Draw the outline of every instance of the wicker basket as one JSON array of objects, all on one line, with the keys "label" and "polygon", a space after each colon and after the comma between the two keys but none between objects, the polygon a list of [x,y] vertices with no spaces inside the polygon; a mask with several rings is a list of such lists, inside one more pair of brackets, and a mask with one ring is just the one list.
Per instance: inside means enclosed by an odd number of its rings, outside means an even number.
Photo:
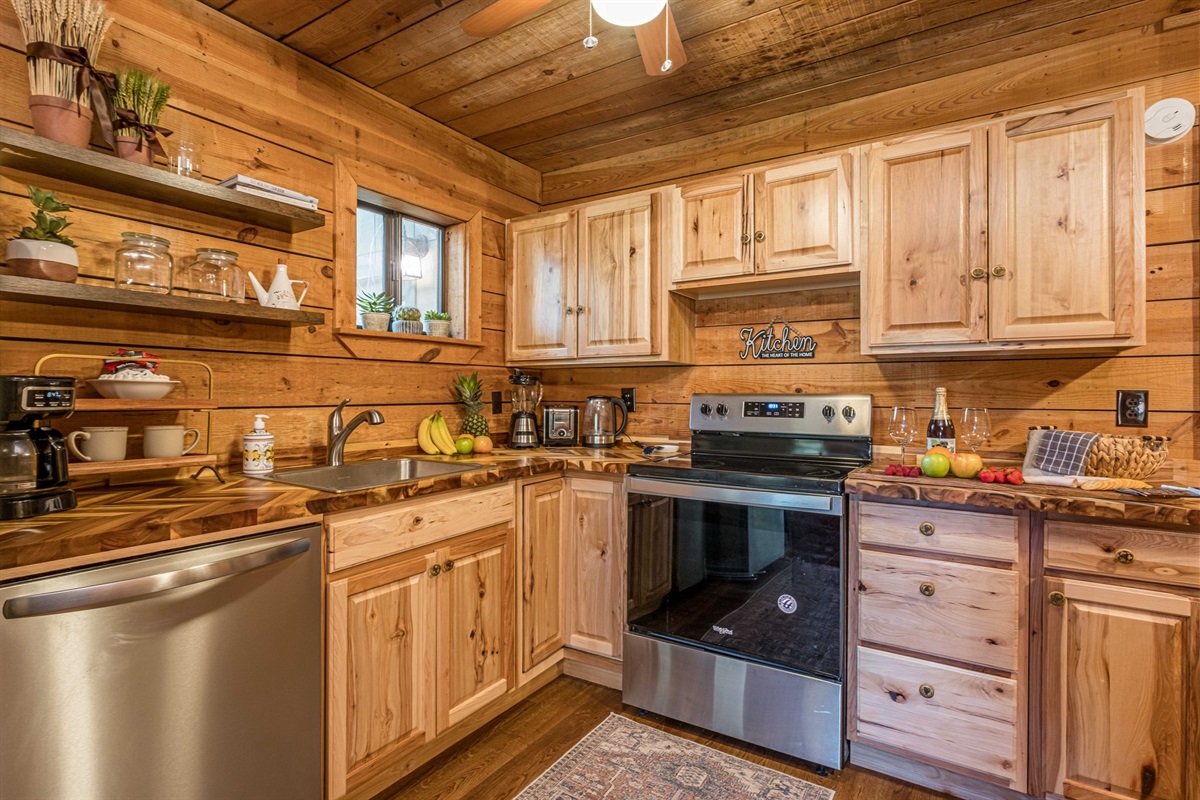
[{"label": "wicker basket", "polygon": [[1167,459],[1169,437],[1125,436],[1102,434],[1089,455],[1085,470],[1086,475],[1143,480],[1158,471]]}]

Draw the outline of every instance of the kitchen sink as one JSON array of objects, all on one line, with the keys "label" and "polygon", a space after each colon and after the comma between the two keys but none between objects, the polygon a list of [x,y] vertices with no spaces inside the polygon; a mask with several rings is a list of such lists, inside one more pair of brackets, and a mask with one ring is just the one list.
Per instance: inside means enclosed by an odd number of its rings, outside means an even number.
[{"label": "kitchen sink", "polygon": [[431,477],[481,469],[484,465],[474,464],[458,464],[409,458],[364,461],[348,463],[337,466],[324,466],[289,470],[256,477],[333,493],[342,493],[419,480]]}]

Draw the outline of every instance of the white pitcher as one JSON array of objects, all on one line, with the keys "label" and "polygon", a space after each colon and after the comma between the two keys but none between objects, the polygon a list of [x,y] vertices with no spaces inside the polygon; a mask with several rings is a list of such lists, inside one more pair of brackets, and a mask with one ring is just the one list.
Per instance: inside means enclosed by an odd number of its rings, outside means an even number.
[{"label": "white pitcher", "polygon": [[[275,308],[298,310],[307,292],[309,285],[308,281],[290,279],[287,270],[287,265],[281,262],[276,265],[276,271],[269,288],[265,289],[253,273],[248,270],[247,274],[256,296],[261,306]],[[303,289],[298,299],[293,289],[293,284],[303,284]]]}]

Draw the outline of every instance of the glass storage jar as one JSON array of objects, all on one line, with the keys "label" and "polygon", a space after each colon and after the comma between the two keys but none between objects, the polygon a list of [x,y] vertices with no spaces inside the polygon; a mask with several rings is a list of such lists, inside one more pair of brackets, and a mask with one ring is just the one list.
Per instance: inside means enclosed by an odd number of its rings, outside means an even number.
[{"label": "glass storage jar", "polygon": [[161,294],[167,294],[171,291],[173,278],[173,258],[169,250],[170,242],[163,238],[143,233],[125,232],[121,234],[123,240],[115,252],[115,283],[118,288]]},{"label": "glass storage jar", "polygon": [[237,262],[236,252],[215,248],[197,248],[195,255],[187,267],[183,282],[191,297],[241,303],[245,302],[245,276]]}]

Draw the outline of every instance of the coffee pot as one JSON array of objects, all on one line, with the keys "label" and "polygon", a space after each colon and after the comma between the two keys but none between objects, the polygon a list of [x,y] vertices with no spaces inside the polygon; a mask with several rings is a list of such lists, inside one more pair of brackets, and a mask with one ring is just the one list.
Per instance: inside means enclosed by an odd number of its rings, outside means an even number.
[{"label": "coffee pot", "polygon": [[74,409],[75,379],[69,377],[20,376],[0,376],[0,519],[20,519],[75,507],[74,492],[66,488],[68,481],[67,452],[63,435],[49,424],[50,418],[70,416]]},{"label": "coffee pot", "polygon": [[[609,447],[614,445],[617,437],[624,431],[628,420],[628,409],[622,398],[603,396],[592,396],[588,398],[581,414],[581,444],[590,447]],[[616,410],[619,409],[621,418],[620,425],[616,423]]]}]

